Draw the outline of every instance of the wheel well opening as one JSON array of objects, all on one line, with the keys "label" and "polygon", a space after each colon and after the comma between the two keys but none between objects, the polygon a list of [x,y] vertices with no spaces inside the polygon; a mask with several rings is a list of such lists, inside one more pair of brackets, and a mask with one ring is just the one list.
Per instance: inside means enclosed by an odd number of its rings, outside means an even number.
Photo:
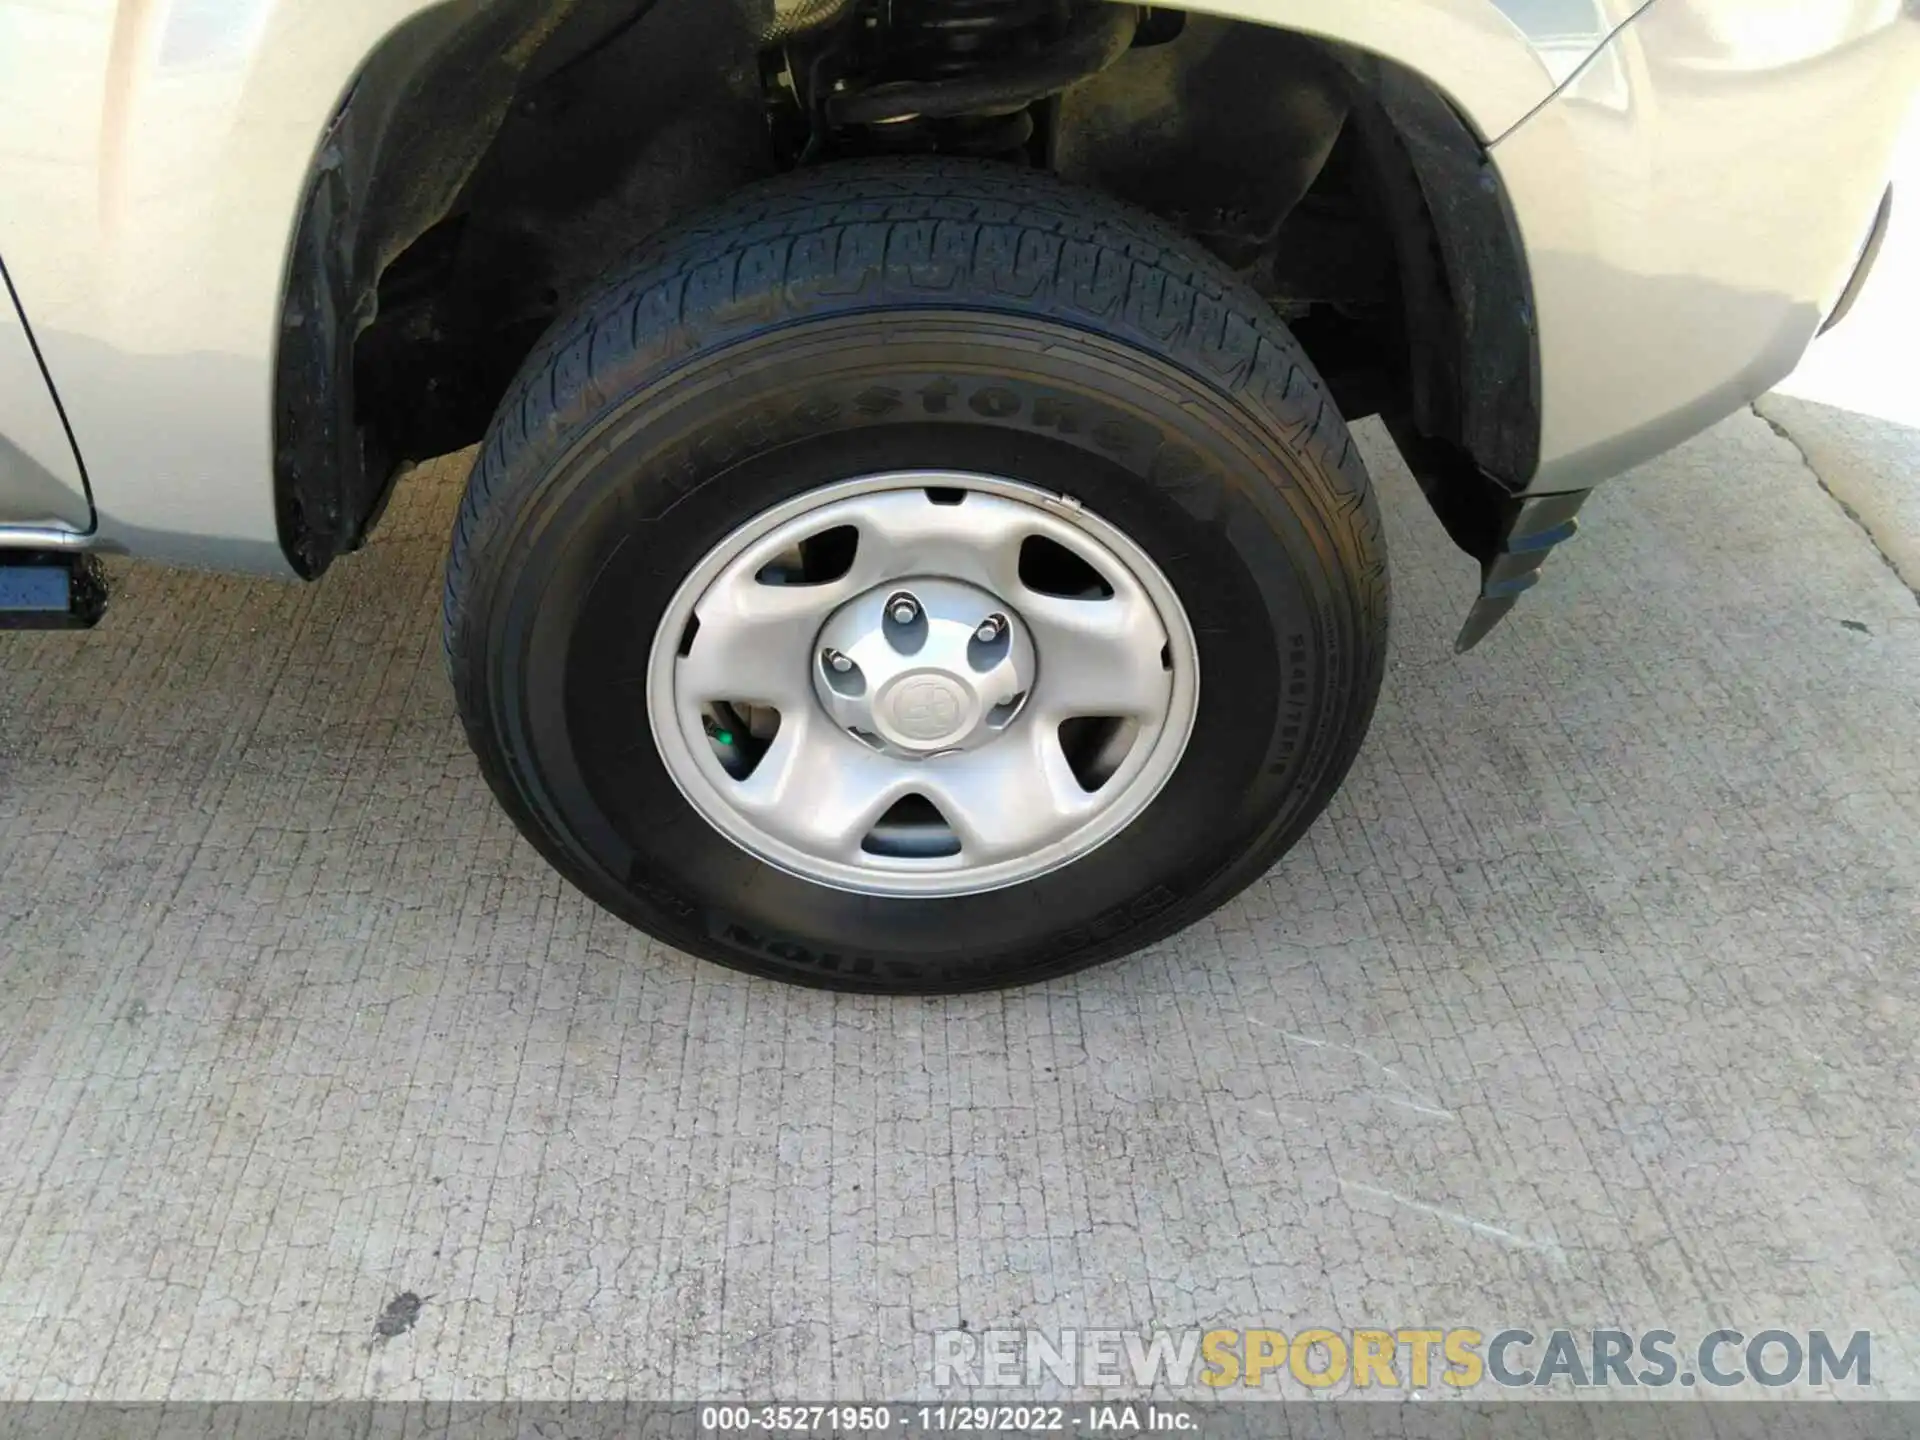
[{"label": "wheel well opening", "polygon": [[[368,62],[320,149],[293,249],[277,371],[276,480],[282,543],[295,567],[311,577],[363,539],[401,467],[474,443],[539,335],[640,241],[754,179],[880,145],[933,151],[997,144],[1008,163],[1037,164],[1160,216],[1217,254],[1290,323],[1348,417],[1384,414],[1432,494],[1463,474],[1491,477],[1490,493],[1519,488],[1533,468],[1538,436],[1538,389],[1525,262],[1491,161],[1442,94],[1404,67],[1312,37],[1238,21],[1158,9],[1142,11],[1126,53],[1076,84],[1035,100],[1021,127],[940,120],[810,135],[806,82],[825,62],[798,40],[766,41],[784,0],[452,0],[400,28]],[[921,15],[940,7],[1036,9],[1034,0],[889,0]],[[859,84],[874,41],[865,33],[829,52]],[[812,6],[851,27],[876,0]],[[949,77],[923,51],[914,52],[912,76]],[[1021,52],[1017,61],[1036,71],[1048,57]]]}]

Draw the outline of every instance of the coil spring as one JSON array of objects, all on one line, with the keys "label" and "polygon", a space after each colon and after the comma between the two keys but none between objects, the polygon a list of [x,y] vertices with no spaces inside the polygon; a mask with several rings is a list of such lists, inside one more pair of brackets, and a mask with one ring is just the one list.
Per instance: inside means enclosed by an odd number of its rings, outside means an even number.
[{"label": "coil spring", "polygon": [[1054,0],[891,0],[889,22],[889,46],[903,73],[915,79],[938,80],[971,73],[983,66],[1021,55],[1044,43],[1056,8]]}]

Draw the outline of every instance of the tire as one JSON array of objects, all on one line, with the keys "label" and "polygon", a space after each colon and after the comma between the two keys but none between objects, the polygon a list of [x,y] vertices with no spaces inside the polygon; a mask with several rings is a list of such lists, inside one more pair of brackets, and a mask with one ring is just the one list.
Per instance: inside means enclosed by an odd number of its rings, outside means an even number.
[{"label": "tire", "polygon": [[[1125,954],[1203,917],[1259,876],[1300,837],[1340,784],[1368,727],[1385,663],[1388,596],[1383,536],[1365,470],[1319,376],[1275,314],[1218,262],[1152,219],[1032,171],[964,161],[886,161],[825,167],[752,188],[646,245],[537,347],[502,403],[469,481],[447,564],[445,640],[458,706],[487,780],[520,829],[561,872],[603,906],[659,939],[727,966],[799,984],[878,993],[939,993],[1029,983]],[[952,895],[855,894],[771,865],[714,828],[676,783],[642,701],[655,632],[696,563],[750,518],[849,476],[934,469],[998,476],[1074,498],[1140,547],[1185,607],[1199,669],[1191,735],[1170,777],[1126,828],[1072,862],[1007,887]]]}]

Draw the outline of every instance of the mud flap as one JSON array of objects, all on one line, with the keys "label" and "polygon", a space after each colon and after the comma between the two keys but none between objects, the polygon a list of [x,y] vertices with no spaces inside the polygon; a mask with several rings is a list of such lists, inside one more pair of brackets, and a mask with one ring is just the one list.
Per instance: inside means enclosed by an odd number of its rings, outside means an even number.
[{"label": "mud flap", "polygon": [[1520,595],[1537,583],[1542,565],[1551,550],[1577,533],[1577,513],[1590,491],[1578,491],[1508,500],[1490,546],[1476,554],[1482,565],[1482,586],[1455,641],[1456,653],[1465,653],[1485,637],[1514,606]]}]

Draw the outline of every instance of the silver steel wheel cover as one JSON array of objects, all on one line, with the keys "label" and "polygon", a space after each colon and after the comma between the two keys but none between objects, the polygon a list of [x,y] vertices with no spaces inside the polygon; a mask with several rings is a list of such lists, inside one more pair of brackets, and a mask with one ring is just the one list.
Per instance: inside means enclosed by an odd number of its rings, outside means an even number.
[{"label": "silver steel wheel cover", "polygon": [[[856,894],[932,897],[977,893],[1019,884],[1079,859],[1118,833],[1147,807],[1179,765],[1192,729],[1198,695],[1197,649],[1183,608],[1169,583],[1138,544],[1070,498],[994,476],[915,470],[832,483],[774,507],[740,526],[694,566],[671,599],[654,638],[647,672],[647,719],[667,771],[692,807],[740,848],[791,874]],[[1030,588],[1020,578],[1022,545],[1035,536],[1054,542],[1094,570],[1111,594],[1084,599]],[[871,849],[881,819],[909,795],[929,801],[956,841],[953,853],[904,855]],[[823,583],[766,583],[762,573],[801,541],[846,526],[858,535],[850,568]],[[1061,721],[1102,716],[1131,740],[1114,769],[1089,792],[1077,777],[1061,741]],[[778,729],[743,779],[724,764],[711,708],[716,702],[777,710]],[[1027,683],[1008,714],[1005,691]],[[868,729],[862,703],[883,708]]]}]

